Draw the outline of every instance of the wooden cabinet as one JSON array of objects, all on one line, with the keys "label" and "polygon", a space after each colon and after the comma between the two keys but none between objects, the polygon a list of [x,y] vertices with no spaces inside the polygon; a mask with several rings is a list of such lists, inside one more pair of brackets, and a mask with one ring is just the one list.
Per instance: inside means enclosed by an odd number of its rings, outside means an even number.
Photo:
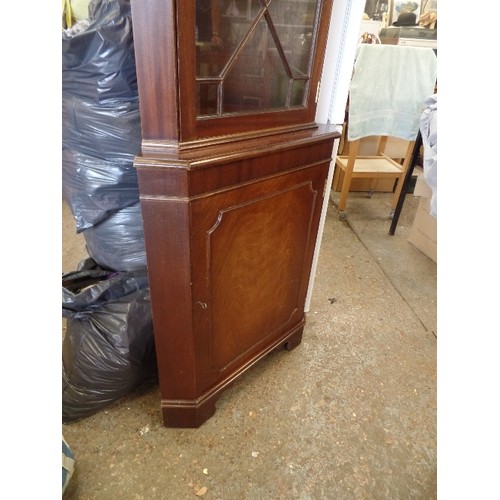
[{"label": "wooden cabinet", "polygon": [[[164,424],[173,427],[198,427],[214,413],[216,399],[231,382],[271,350],[285,345],[289,350],[300,343],[305,322],[304,306],[334,138],[339,134],[314,122],[315,101],[332,1],[310,0],[293,1],[275,0],[219,3],[222,44],[197,40],[196,1],[131,0],[143,138],[141,154],[134,160],[138,173],[150,285]],[[305,49],[298,59],[288,55],[302,39]],[[288,25],[286,19],[297,19],[302,12],[303,25]]]}]

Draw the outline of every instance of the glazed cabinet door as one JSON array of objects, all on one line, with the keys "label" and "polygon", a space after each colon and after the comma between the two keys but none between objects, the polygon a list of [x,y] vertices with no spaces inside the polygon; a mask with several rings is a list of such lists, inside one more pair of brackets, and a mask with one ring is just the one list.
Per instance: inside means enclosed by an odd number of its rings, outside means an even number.
[{"label": "glazed cabinet door", "polygon": [[131,0],[143,133],[143,155],[152,151],[169,150],[175,143],[180,147],[193,141],[231,134],[248,133],[282,127],[294,128],[314,125],[316,101],[333,0],[186,0],[175,2],[171,0]]}]

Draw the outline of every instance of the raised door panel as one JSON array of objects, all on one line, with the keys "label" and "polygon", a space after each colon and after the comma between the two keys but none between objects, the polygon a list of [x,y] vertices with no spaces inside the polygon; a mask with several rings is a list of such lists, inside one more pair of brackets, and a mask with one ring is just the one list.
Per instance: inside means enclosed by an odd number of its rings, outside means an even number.
[{"label": "raised door panel", "polygon": [[193,201],[191,209],[192,231],[192,258],[197,279],[193,286],[193,312],[197,354],[201,361],[197,375],[199,390],[208,390],[253,359],[267,347],[301,326],[305,320],[303,309],[328,163],[284,175],[279,175]]}]

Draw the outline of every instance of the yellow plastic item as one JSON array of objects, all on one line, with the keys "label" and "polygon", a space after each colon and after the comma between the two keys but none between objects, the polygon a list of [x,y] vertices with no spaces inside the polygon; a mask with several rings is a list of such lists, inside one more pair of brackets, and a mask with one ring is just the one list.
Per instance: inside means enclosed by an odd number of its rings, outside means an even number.
[{"label": "yellow plastic item", "polygon": [[62,0],[62,12],[63,24],[63,28],[70,28],[72,25],[72,12],[70,0]]},{"label": "yellow plastic item", "polygon": [[91,0],[71,0],[71,8],[72,16],[75,21],[79,21],[84,19],[88,19],[89,16],[88,11],[88,7]]}]

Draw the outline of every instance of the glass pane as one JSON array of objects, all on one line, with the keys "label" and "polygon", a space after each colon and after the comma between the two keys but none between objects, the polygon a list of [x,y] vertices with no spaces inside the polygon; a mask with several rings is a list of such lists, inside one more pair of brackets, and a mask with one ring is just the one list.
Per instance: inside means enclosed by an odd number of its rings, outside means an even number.
[{"label": "glass pane", "polygon": [[217,94],[218,84],[207,82],[203,82],[197,84],[197,95],[198,99],[197,106],[197,112],[198,116],[209,116],[217,114],[218,95]]},{"label": "glass pane", "polygon": [[255,112],[277,109],[286,109],[303,105],[308,86],[312,43],[314,32],[315,16],[318,0],[197,0],[197,50],[198,116],[208,116]]},{"label": "glass pane", "polygon": [[309,70],[310,55],[311,43],[315,19],[316,3],[315,1],[300,0],[296,1],[284,0],[273,0],[269,5],[268,9],[270,14],[279,39],[285,51],[287,60],[292,72],[293,76],[303,76],[308,74]]},{"label": "glass pane", "polygon": [[222,31],[227,29],[227,23],[224,23],[222,15],[222,8],[223,2],[220,0],[196,0],[196,26],[195,30],[196,44],[196,69],[197,77],[207,77],[218,76],[228,59],[233,54],[224,49],[223,39],[227,39],[227,33]]},{"label": "glass pane", "polygon": [[286,73],[283,63],[274,45],[268,26],[265,21],[261,21],[256,25],[251,37],[247,41],[238,55],[234,60],[223,82],[223,98],[222,113],[229,113],[255,111],[285,107],[290,80]]},{"label": "glass pane", "polygon": [[302,105],[304,96],[306,91],[306,80],[294,80],[292,85],[291,106],[298,106]]}]

